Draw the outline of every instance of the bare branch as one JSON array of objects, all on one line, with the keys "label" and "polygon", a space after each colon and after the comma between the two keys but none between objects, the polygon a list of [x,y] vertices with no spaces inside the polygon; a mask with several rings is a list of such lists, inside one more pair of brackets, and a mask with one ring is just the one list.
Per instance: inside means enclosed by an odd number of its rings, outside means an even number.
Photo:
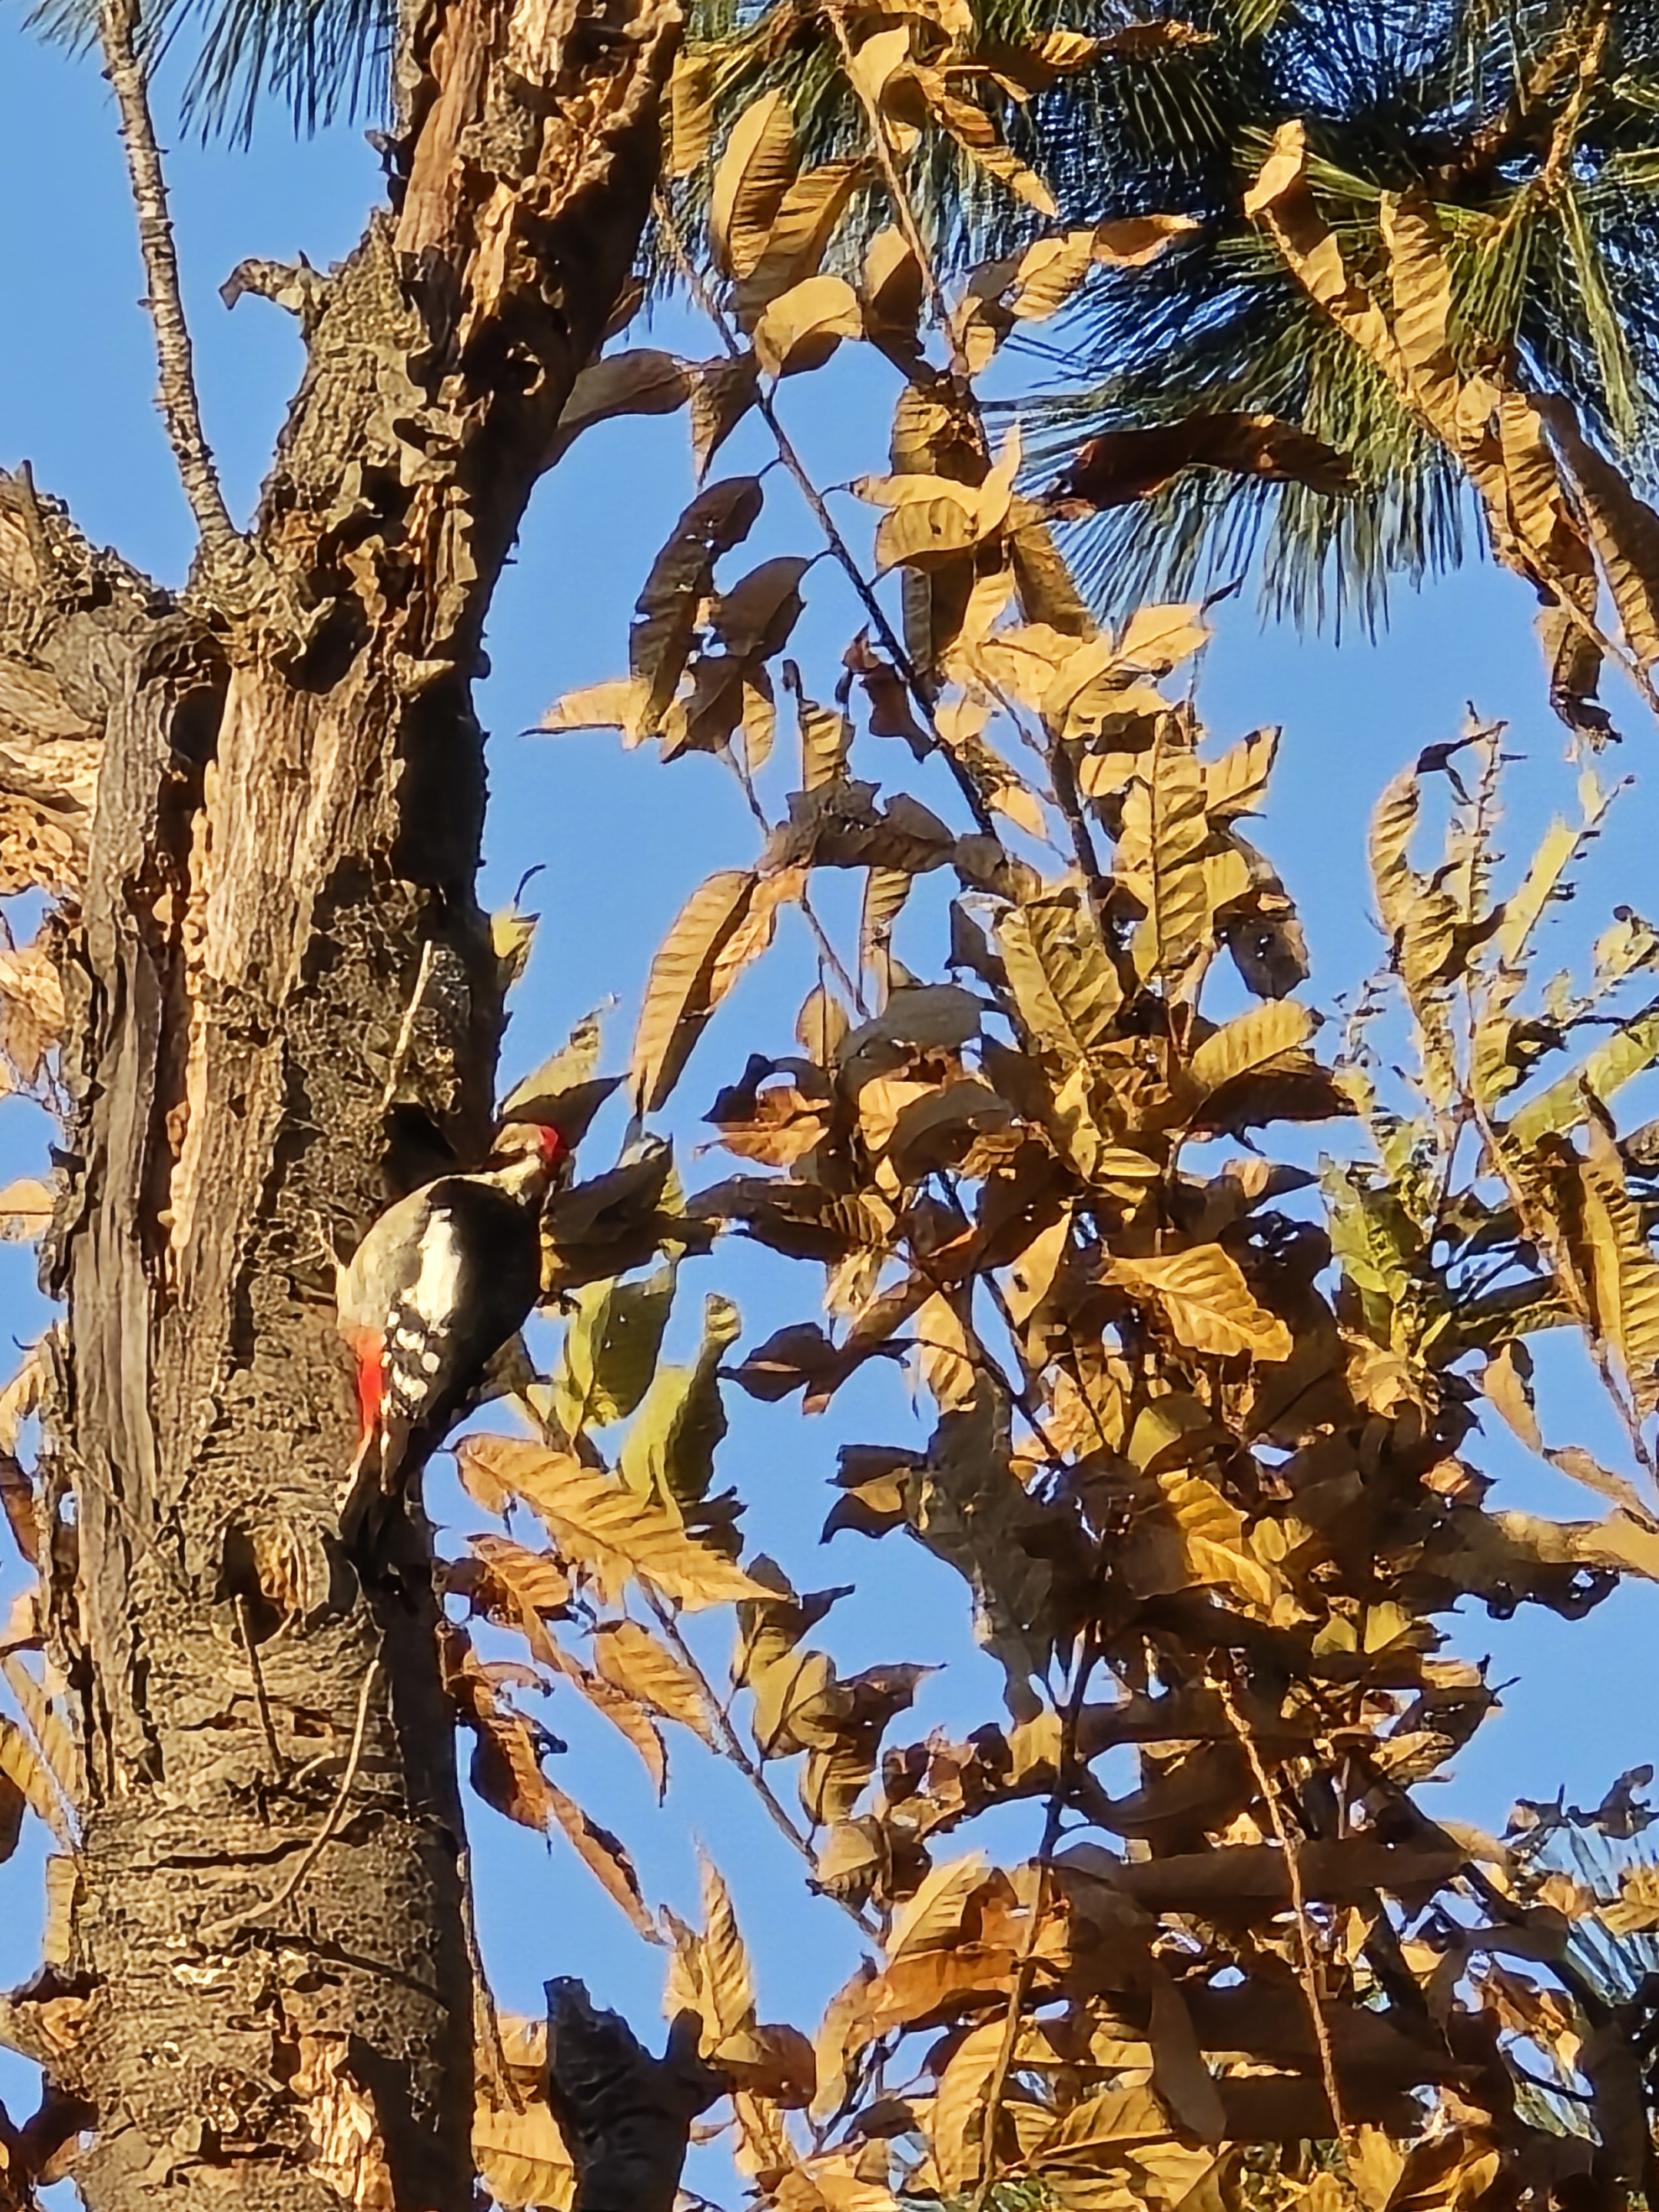
[{"label": "bare branch", "polygon": [[100,16],[100,38],[107,76],[116,96],[148,286],[147,307],[155,333],[161,412],[204,551],[216,560],[242,554],[243,543],[231,520],[203,428],[194,377],[191,342],[184,313],[166,182],[150,106],[147,69],[137,51],[138,0],[106,0]]}]

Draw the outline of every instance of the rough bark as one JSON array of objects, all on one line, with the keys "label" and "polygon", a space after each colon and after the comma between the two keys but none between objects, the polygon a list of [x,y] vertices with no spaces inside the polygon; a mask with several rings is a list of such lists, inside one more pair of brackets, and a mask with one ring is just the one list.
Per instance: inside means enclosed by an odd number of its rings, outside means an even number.
[{"label": "rough bark", "polygon": [[353,1447],[349,1372],[335,1333],[325,1231],[348,1246],[392,1195],[429,1171],[443,1148],[476,1158],[489,1124],[500,991],[474,885],[485,791],[472,690],[487,604],[572,380],[593,349],[629,270],[657,166],[656,102],[678,26],[672,0],[452,0],[406,28],[390,205],[329,280],[295,280],[309,362],[264,495],[247,562],[208,564],[177,602],[84,543],[22,483],[0,479],[0,829],[14,872],[64,896],[72,1158],[47,1272],[68,1309],[44,1352],[46,1639],[78,1724],[80,1848],[68,1927],[42,1979],[10,2006],[5,2029],[99,2116],[76,2178],[91,2207],[325,2208],[347,2199],[437,2212],[471,2204],[472,1997],[461,1887],[462,1823],[422,1522],[415,1508],[354,1557],[339,1541],[331,1504]]}]

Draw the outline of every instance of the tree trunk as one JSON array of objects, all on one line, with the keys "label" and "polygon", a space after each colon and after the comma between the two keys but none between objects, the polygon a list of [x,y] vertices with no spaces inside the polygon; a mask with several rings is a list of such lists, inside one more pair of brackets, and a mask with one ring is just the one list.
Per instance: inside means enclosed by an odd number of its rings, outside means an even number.
[{"label": "tree trunk", "polygon": [[657,100],[678,27],[672,0],[452,2],[404,28],[392,205],[331,278],[252,267],[242,280],[303,313],[309,359],[242,567],[206,562],[175,604],[0,477],[0,826],[14,873],[64,894],[71,1161],[47,1269],[69,1311],[42,1351],[44,1633],[76,1720],[80,1846],[46,1972],[9,2006],[5,2032],[98,2116],[76,2175],[91,2208],[394,2205],[407,2212],[460,2212],[471,2204],[472,1996],[452,1717],[440,1676],[425,1525],[413,1509],[352,1554],[338,1538],[334,1502],[355,1442],[349,1364],[334,1330],[329,1237],[348,1247],[398,1190],[484,1146],[501,1015],[495,959],[474,890],[485,792],[471,691],[489,599],[574,377],[593,350],[629,270],[658,166]]}]

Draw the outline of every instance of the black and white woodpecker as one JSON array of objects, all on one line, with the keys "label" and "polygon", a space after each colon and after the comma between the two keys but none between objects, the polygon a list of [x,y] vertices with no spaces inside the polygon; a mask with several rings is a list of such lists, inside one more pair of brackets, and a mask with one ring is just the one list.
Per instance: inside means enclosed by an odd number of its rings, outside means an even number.
[{"label": "black and white woodpecker", "polygon": [[490,1157],[477,1172],[446,1174],[410,1192],[380,1215],[336,1278],[338,1325],[356,1358],[360,1430],[357,1450],[337,1499],[342,1527],[350,1534],[374,1493],[393,1495],[411,1437],[434,1447],[477,1390],[492,1358],[521,1328],[535,1304],[541,1282],[540,1217],[544,1200],[568,1158],[568,1146],[557,1128],[528,1122],[508,1122],[496,1134]]}]

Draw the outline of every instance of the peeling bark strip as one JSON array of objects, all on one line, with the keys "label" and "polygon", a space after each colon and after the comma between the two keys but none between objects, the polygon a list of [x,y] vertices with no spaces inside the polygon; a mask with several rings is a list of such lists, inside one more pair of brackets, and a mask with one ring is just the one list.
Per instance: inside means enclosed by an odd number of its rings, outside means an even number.
[{"label": "peeling bark strip", "polygon": [[17,821],[27,878],[80,900],[65,957],[75,1162],[47,1271],[70,1304],[48,1358],[49,1644],[81,1721],[83,1844],[67,1943],[5,2022],[100,2117],[76,2179],[92,2208],[371,2205],[456,2212],[471,2203],[471,1992],[458,1862],[463,1830],[422,1525],[399,1516],[369,1559],[345,1555],[329,1506],[352,1449],[349,1384],[319,1228],[350,1241],[441,1149],[477,1158],[489,1121],[501,994],[475,889],[485,781],[471,691],[489,599],[572,381],[593,349],[630,267],[658,167],[657,103],[678,27],[673,0],[522,0],[515,9],[454,0],[405,26],[392,202],[331,278],[300,289],[309,358],[252,536],[251,584],[208,565],[177,604],[83,541],[22,482],[0,478],[0,828]]}]

